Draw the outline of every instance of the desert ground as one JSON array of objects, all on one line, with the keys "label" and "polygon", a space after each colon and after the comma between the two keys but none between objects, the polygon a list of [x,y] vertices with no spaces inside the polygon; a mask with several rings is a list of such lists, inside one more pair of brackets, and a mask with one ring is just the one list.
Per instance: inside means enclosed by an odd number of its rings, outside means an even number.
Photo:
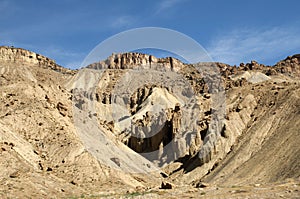
[{"label": "desert ground", "polygon": [[[254,61],[234,67],[224,63],[204,63],[186,64],[174,58],[156,58],[150,55],[135,53],[114,54],[108,58],[78,70],[71,70],[58,65],[51,59],[25,49],[1,46],[0,54],[0,198],[300,198],[300,55],[295,55],[284,58],[273,66],[265,66]],[[219,69],[211,72],[212,67]]]}]

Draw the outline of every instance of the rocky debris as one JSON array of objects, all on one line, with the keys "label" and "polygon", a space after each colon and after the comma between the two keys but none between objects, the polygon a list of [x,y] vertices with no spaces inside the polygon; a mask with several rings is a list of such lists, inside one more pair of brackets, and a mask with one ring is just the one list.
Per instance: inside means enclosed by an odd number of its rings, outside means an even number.
[{"label": "rocky debris", "polygon": [[119,158],[111,158],[111,159],[116,165],[120,167],[121,165]]},{"label": "rocky debris", "polygon": [[[105,85],[95,92],[81,88],[72,90],[62,89],[64,79],[73,76],[64,69],[55,68],[51,61],[25,51],[8,47],[1,47],[0,76],[1,103],[0,116],[0,178],[5,180],[0,182],[0,197],[46,197],[45,193],[57,197],[68,197],[85,193],[106,193],[110,190],[110,198],[121,197],[120,192],[135,188],[142,194],[147,190],[138,187],[154,187],[163,189],[159,193],[151,192],[148,198],[174,195],[195,197],[199,197],[199,190],[205,190],[202,195],[218,197],[215,193],[224,194],[234,194],[241,198],[251,193],[254,199],[261,195],[255,195],[266,183],[299,177],[299,149],[299,110],[299,83],[297,77],[299,66],[299,55],[294,55],[280,62],[274,67],[264,66],[254,61],[237,67],[219,63],[214,63],[220,68],[222,81],[226,86],[226,107],[227,114],[225,123],[212,123],[214,110],[210,104],[213,97],[206,82],[211,82],[215,77],[204,79],[206,72],[193,69],[193,65],[183,64],[172,58],[159,59],[152,56],[131,53],[125,54],[117,54],[102,63],[107,70],[99,83]],[[103,115],[109,111],[112,100],[111,94],[125,68],[148,67],[177,71],[189,82],[198,98],[200,110],[192,119],[199,118],[194,129],[184,123],[192,118],[184,118],[185,106],[174,102],[161,115],[149,110],[141,113],[146,102],[156,89],[167,90],[166,86],[148,84],[134,91],[132,96],[128,98],[128,116],[120,119],[122,121],[128,118],[134,122],[134,128],[119,132],[119,122],[112,119],[103,119]],[[90,110],[84,117],[84,122],[94,121],[115,145],[128,153],[157,151],[155,160],[160,159],[168,169],[164,172],[158,171],[158,176],[152,173],[142,174],[129,174],[118,170],[126,164],[122,156],[111,150],[114,155],[107,158],[117,167],[109,167],[86,150],[77,134],[71,114],[72,108],[70,98],[71,94],[74,104],[74,110],[81,112],[88,109],[88,102],[91,101],[101,107],[102,113]],[[283,192],[281,185],[271,184],[269,188],[270,193],[277,192],[284,196],[298,196],[298,183],[286,183],[291,185]],[[246,186],[242,188],[229,188],[225,186],[236,184],[252,184],[253,189]],[[156,135],[149,135],[156,126],[162,127]],[[25,77],[21,75],[25,70],[21,67],[15,67],[21,63],[27,65]],[[253,81],[241,76],[249,74],[258,78]],[[140,162],[132,158],[130,164],[138,166]],[[264,189],[262,195],[271,198],[276,195],[268,195]],[[260,78],[265,79],[267,75],[269,81],[257,82]],[[98,151],[101,157],[108,154]],[[222,185],[216,190],[215,183]],[[150,168],[150,164],[144,164],[145,168]],[[172,161],[166,161],[172,154]],[[169,182],[161,182],[162,177]],[[190,182],[200,182],[195,185]],[[101,145],[108,145],[104,141]],[[170,148],[165,147],[169,144]]]},{"label": "rocky debris", "polygon": [[16,171],[12,173],[8,176],[11,178],[18,178],[20,176],[20,172],[18,171]]},{"label": "rocky debris", "polygon": [[67,108],[63,103],[59,102],[58,101],[56,108],[57,106],[57,108],[59,112],[62,116],[66,116],[67,114],[68,109]]},{"label": "rocky debris", "polygon": [[163,178],[167,178],[169,175],[164,172],[162,172],[160,173]]},{"label": "rocky debris", "polygon": [[89,94],[88,94],[84,91],[80,90],[76,88],[77,89],[71,89],[72,96],[72,100],[76,108],[77,107],[79,109],[84,110],[86,107],[86,98],[89,98]]},{"label": "rocky debris", "polygon": [[233,85],[234,87],[238,87],[245,86],[250,83],[254,84],[270,80],[271,79],[270,77],[266,75],[261,72],[255,71],[246,71],[240,74],[229,77],[234,81],[227,81],[230,83],[229,87]]},{"label": "rocky debris", "polygon": [[45,170],[48,172],[52,171],[54,170],[50,167],[49,167]]},{"label": "rocky debris", "polygon": [[274,66],[275,70],[279,73],[283,73],[291,75],[296,75],[294,76],[300,77],[300,54],[295,54],[297,55],[289,56],[285,59],[279,62]]},{"label": "rocky debris", "polygon": [[170,189],[174,188],[174,185],[170,184],[172,183],[166,182],[162,182],[161,185],[160,189]]},{"label": "rocky debris", "polygon": [[252,60],[251,62],[244,65],[242,64],[239,66],[241,67],[240,70],[245,70],[243,71],[252,70],[263,70],[264,67],[266,67],[262,64],[260,64],[256,61]]},{"label": "rocky debris", "polygon": [[248,84],[247,80],[244,78],[240,78],[242,79],[239,79],[235,81],[234,82],[234,86],[236,87],[240,87],[244,86]]},{"label": "rocky debris", "polygon": [[[202,72],[200,71],[198,71],[193,65],[189,64],[187,65],[185,65],[182,69],[178,71],[190,84],[195,94],[204,94],[208,93],[209,88],[205,81],[204,75],[200,73]],[[200,66],[201,68],[201,65]]]},{"label": "rocky debris", "polygon": [[194,187],[195,185],[195,188],[206,188],[210,186],[209,183],[201,182],[202,181],[195,183]]},{"label": "rocky debris", "polygon": [[234,76],[242,73],[246,71],[260,72],[264,74],[269,76],[276,75],[280,73],[285,74],[287,74],[298,77],[300,76],[300,54],[295,54],[297,55],[289,56],[285,59],[277,63],[273,66],[266,66],[255,61],[251,61],[250,63],[241,63],[239,67],[227,65],[228,64],[219,63],[215,63],[220,69],[222,75],[225,79],[229,80],[231,76]]},{"label": "rocky debris", "polygon": [[139,88],[131,95],[130,100],[130,108],[129,106],[132,115],[136,113],[142,107],[140,107],[143,101],[144,102],[149,95],[151,95],[153,88],[157,86],[154,85],[146,85],[141,88]]}]

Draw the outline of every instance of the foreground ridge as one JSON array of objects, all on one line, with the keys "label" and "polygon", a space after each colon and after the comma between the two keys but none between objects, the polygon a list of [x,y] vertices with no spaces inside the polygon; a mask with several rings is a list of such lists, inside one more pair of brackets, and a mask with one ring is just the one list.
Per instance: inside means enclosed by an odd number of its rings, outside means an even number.
[{"label": "foreground ridge", "polygon": [[25,49],[12,47],[6,46],[0,46],[0,61],[15,63],[33,64],[42,67],[48,67],[52,69],[53,70],[58,71],[64,73],[75,73],[71,70],[63,67],[59,65],[53,60],[45,56],[36,53]]}]

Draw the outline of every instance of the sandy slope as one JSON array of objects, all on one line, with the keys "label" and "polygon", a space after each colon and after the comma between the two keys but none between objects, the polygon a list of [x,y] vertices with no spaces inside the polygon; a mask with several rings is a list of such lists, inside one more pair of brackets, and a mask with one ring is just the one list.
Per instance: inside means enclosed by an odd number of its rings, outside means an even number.
[{"label": "sandy slope", "polygon": [[[248,72],[233,77],[225,81],[239,81],[244,77],[249,83],[226,89],[226,112],[225,129],[215,149],[211,161],[199,166],[196,155],[190,155],[163,168],[165,174],[161,175],[159,169],[153,170],[154,165],[122,143],[120,129],[101,119],[109,119],[109,105],[93,101],[86,96],[86,100],[95,103],[98,111],[97,118],[90,112],[84,112],[85,109],[76,109],[72,101],[74,94],[71,89],[75,79],[78,84],[76,73],[62,69],[58,71],[48,67],[42,67],[34,63],[20,62],[12,62],[0,60],[0,198],[28,197],[37,198],[72,197],[123,198],[136,196],[142,198],[196,198],[200,197],[215,198],[276,198],[280,197],[299,198],[300,154],[300,83],[298,77],[279,74],[267,76],[262,71]],[[140,103],[141,109],[133,116],[141,120],[152,107],[153,101],[160,101],[167,109],[181,103],[183,99],[176,98],[177,94],[160,87],[155,89]],[[77,120],[91,127],[95,121],[100,123],[95,126],[104,132],[103,138],[94,143],[95,154],[87,147],[78,131]],[[113,74],[105,76],[105,81],[97,82],[96,75],[79,76],[88,80],[92,87],[96,82],[102,90],[114,87],[117,79],[123,72],[111,70]],[[172,185],[172,190],[160,189],[161,181],[169,181]],[[148,173],[129,173],[125,171],[132,168],[144,171],[150,169]],[[77,110],[86,114],[73,120]],[[202,108],[207,106],[203,101]],[[182,72],[188,74],[187,70]]]}]

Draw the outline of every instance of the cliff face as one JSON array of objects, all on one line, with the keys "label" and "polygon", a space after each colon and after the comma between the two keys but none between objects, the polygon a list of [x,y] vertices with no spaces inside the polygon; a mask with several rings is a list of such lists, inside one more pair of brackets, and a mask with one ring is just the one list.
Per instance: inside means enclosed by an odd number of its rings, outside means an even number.
[{"label": "cliff face", "polygon": [[[197,71],[194,64],[185,64],[174,58],[157,58],[153,56],[137,53],[114,54],[106,60],[89,65],[87,70],[73,71],[63,68],[47,57],[20,48],[0,47],[0,180],[0,198],[11,197],[46,197],[50,195],[61,197],[94,193],[103,196],[99,191],[116,191],[110,197],[127,197],[128,193],[152,191],[150,197],[167,197],[178,193],[178,197],[189,192],[193,198],[199,197],[198,189],[191,187],[195,185],[201,187],[204,180],[212,185],[211,192],[222,192],[225,186],[270,183],[289,178],[298,178],[300,174],[299,145],[299,102],[300,96],[299,71],[300,55],[291,56],[279,62],[274,66],[266,66],[253,61],[236,67],[221,63],[201,63],[196,66],[209,68],[213,65],[220,69],[222,84],[224,83],[226,98],[221,104],[226,104],[226,115],[222,123],[212,123],[215,111],[212,107],[213,95],[208,86],[214,77],[205,77],[207,70]],[[138,174],[123,172],[123,168],[133,168],[139,171],[153,171],[153,165],[163,166],[154,172]],[[82,133],[92,141],[87,146],[78,133],[78,123],[84,127]],[[160,183],[167,180],[173,189],[169,192],[159,190]],[[93,126],[102,130],[101,134],[93,135]],[[154,154],[148,159],[141,157],[142,153]],[[222,185],[222,189],[215,189],[215,183]],[[149,70],[127,70],[136,68],[154,69]],[[283,191],[290,196],[297,193]],[[256,199],[257,186],[253,190]],[[88,149],[96,149],[94,154]],[[118,94],[125,94],[124,99]],[[265,198],[273,198],[273,194]]]},{"label": "cliff face", "polygon": [[100,69],[132,69],[137,67],[137,66],[149,68],[153,69],[168,70],[177,71],[181,69],[184,64],[180,61],[177,59],[171,57],[165,58],[158,58],[154,57],[156,56],[139,53],[118,53],[116,54],[112,54],[107,60],[94,63],[86,67],[89,67],[87,68]]},{"label": "cliff face", "polygon": [[59,72],[66,73],[73,73],[74,75],[74,71],[64,68],[58,65],[55,61],[44,56],[24,49],[4,46],[0,46],[0,60],[3,62],[15,63],[19,63],[31,65],[37,65],[41,67],[47,67]]},{"label": "cliff face", "polygon": [[[170,57],[162,58],[156,58],[156,56],[139,53],[116,53],[118,54],[113,54],[105,60],[88,65],[87,68],[96,69],[131,69],[135,68],[140,67],[147,69],[164,70],[179,71],[188,65],[175,58]],[[242,63],[238,66],[231,66],[227,64],[217,62],[213,63],[200,63],[200,67],[202,65],[213,64],[219,68],[222,76],[226,78],[233,75],[237,75],[239,73],[247,71],[259,71],[267,75],[286,74],[298,77],[300,76],[300,65],[299,67],[300,59],[300,54],[295,54],[297,55],[289,56],[285,59],[280,61],[273,66],[268,66],[259,63],[254,60],[249,63]]]},{"label": "cliff face", "polygon": [[295,54],[297,55],[290,56],[283,60],[277,63],[274,67],[276,68],[275,70],[280,73],[285,73],[294,76],[296,76],[300,77],[300,54]]},{"label": "cliff face", "polygon": [[[88,68],[95,69],[109,69],[105,73],[105,78],[99,81],[104,82],[97,90],[95,98],[100,104],[99,112],[106,110],[102,106],[108,107],[112,106],[111,96],[116,84],[123,74],[124,69],[132,69],[136,68],[149,69],[153,69],[159,71],[175,71],[182,75],[191,86],[196,95],[202,96],[201,100],[201,104],[207,104],[211,103],[209,94],[208,82],[214,81],[209,79],[214,77],[205,77],[207,70],[213,66],[219,69],[223,85],[226,90],[242,88],[252,84],[266,81],[272,79],[268,76],[282,74],[296,76],[300,74],[298,68],[299,68],[298,55],[291,56],[275,65],[276,66],[266,66],[255,61],[246,64],[242,63],[239,67],[221,63],[200,63],[196,66],[205,68],[201,71],[197,71],[194,64],[185,64],[174,58],[157,58],[153,56],[139,53],[112,54],[107,60],[89,65]],[[172,149],[176,158],[186,156],[194,157],[201,148],[203,144],[208,143],[205,149],[203,148],[201,156],[198,165],[201,165],[212,160],[216,161],[217,157],[222,158],[225,156],[215,156],[214,151],[219,144],[215,142],[218,138],[208,134],[217,134],[216,131],[222,130],[225,135],[225,126],[218,126],[208,130],[211,113],[209,107],[206,105],[201,109],[202,115],[196,128],[197,130],[189,132],[181,128],[181,124],[188,125],[181,120],[182,115],[174,112],[174,117],[170,116],[167,119],[156,116],[157,120],[155,123],[148,122],[151,112],[144,113],[143,118],[135,121],[138,128],[127,129],[120,133],[121,141],[135,151],[140,153],[158,150],[156,159],[160,159],[165,152],[161,149],[172,142]],[[162,87],[158,85],[146,85],[134,91],[129,101],[129,108],[132,118],[139,111],[152,93],[153,88]],[[161,131],[154,136],[147,135],[163,120],[167,121]],[[239,132],[235,132],[230,141],[222,150],[228,152],[235,140],[239,136]],[[109,123],[108,128],[114,131],[114,121],[101,118],[106,122],[100,120],[100,124]],[[171,112],[175,110],[175,106],[169,107]],[[130,137],[121,135],[121,134],[130,134],[134,135]],[[166,109],[166,114],[171,115]],[[213,166],[214,163],[209,163]],[[243,128],[246,128],[245,124]]]}]

